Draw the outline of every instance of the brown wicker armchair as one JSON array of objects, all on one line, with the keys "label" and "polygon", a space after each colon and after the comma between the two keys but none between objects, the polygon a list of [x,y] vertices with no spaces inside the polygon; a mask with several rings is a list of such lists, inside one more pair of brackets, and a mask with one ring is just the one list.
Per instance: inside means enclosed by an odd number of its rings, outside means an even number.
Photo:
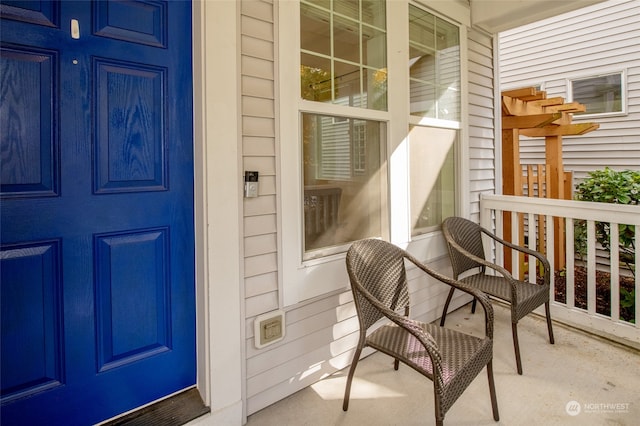
[{"label": "brown wicker armchair", "polygon": [[[525,247],[519,246],[504,240],[472,221],[459,217],[451,217],[444,220],[442,224],[442,230],[447,244],[452,265],[454,278],[458,279],[460,275],[475,268],[479,268],[478,273],[462,278],[461,282],[470,287],[476,288],[489,295],[510,303],[511,311],[512,333],[518,374],[522,374],[522,366],[517,333],[517,324],[519,320],[541,305],[545,303],[547,325],[550,343],[554,345],[554,339],[549,305],[550,295],[550,266],[548,260],[540,253]],[[534,284],[516,279],[504,268],[486,260],[482,239],[482,234],[489,236],[492,240],[501,245],[533,256],[539,260],[543,267],[543,284]],[[444,326],[448,307],[454,291],[453,287],[449,293],[443,311],[440,324]],[[496,275],[486,275],[487,268],[497,271]],[[475,312],[475,299],[472,306],[472,312]]]},{"label": "brown wicker armchair", "polygon": [[[403,250],[390,243],[375,239],[365,239],[353,243],[346,256],[346,263],[360,326],[360,337],[348,375],[343,405],[344,412],[348,409],[351,384],[359,358],[364,347],[369,346],[394,358],[396,371],[401,361],[432,381],[434,388],[436,425],[442,425],[446,412],[486,365],[494,420],[499,419],[492,368],[493,344],[493,310],[487,296],[480,292],[432,270]],[[405,265],[405,258],[420,269],[441,282],[473,295],[483,305],[485,312],[485,338],[479,338],[431,324],[420,322],[409,318],[409,301]],[[367,334],[371,326],[384,316],[392,321]]]}]

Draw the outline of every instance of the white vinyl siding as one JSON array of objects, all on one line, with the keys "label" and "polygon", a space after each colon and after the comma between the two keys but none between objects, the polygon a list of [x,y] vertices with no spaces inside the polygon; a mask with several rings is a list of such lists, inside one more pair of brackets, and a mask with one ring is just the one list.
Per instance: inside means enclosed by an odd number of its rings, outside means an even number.
[{"label": "white vinyl siding", "polygon": [[468,133],[469,164],[468,169],[469,198],[466,202],[469,206],[469,218],[479,222],[479,201],[482,193],[496,193],[496,166],[494,96],[494,78],[493,37],[473,29],[468,32],[468,112],[469,116]]},{"label": "white vinyl siding", "polygon": [[[287,166],[276,161],[278,153],[276,118],[278,114],[277,86],[288,82],[278,82],[275,76],[278,65],[274,60],[274,52],[278,49],[276,37],[278,30],[275,24],[278,2],[253,0],[243,0],[241,9],[242,159],[243,170],[260,170],[260,193],[258,198],[244,200],[243,226],[245,341],[245,374],[246,414],[250,415],[349,365],[358,337],[358,323],[350,290],[341,290],[285,307],[286,337],[281,341],[261,349],[254,346],[254,317],[282,308],[281,279],[281,249],[279,245],[277,200],[279,196],[281,167]],[[470,155],[464,160],[467,168],[462,176],[469,180],[460,184],[467,204],[463,209],[477,215],[480,192],[492,192],[495,187],[494,176],[493,118],[492,37],[469,29],[466,33],[470,52],[461,52],[461,57],[469,63],[461,68],[468,80],[469,124],[465,130],[469,135],[463,147]],[[444,286],[428,286],[426,277],[411,269],[408,273],[412,302],[412,316],[425,321],[432,321],[439,317],[448,291]],[[435,243],[421,254],[422,258],[436,257],[431,266],[446,274],[451,274],[443,244],[434,249]],[[454,309],[467,301],[458,294],[450,309]]]},{"label": "white vinyl siding", "polygon": [[[640,0],[623,1],[615,0],[602,3],[508,31],[500,34],[500,77],[502,90],[539,85],[547,92],[547,97],[561,96],[569,101],[568,80],[620,72],[625,72],[626,114],[607,117],[586,117],[574,116],[573,122],[588,121],[601,124],[599,129],[582,136],[563,137],[563,158],[565,170],[574,172],[574,182],[583,179],[588,172],[608,166],[615,169],[640,169]],[[544,162],[544,140],[521,137],[521,157],[524,164]]]},{"label": "white vinyl siding", "polygon": [[259,196],[255,198],[244,198],[243,204],[244,240],[244,273],[245,315],[250,317],[274,310],[278,308],[278,276],[276,230],[275,107],[275,68],[274,64],[275,48],[274,40],[273,3],[264,1],[243,1],[241,6],[241,96],[242,118],[242,170],[258,170],[260,174]]}]

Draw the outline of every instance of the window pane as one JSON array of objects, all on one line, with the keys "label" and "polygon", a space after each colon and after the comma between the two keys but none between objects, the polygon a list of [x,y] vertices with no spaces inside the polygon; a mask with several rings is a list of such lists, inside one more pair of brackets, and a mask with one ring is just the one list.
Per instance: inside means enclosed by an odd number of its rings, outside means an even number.
[{"label": "window pane", "polygon": [[300,10],[300,24],[304,31],[301,31],[301,49],[304,51],[309,51],[327,56],[331,56],[331,42],[329,20],[330,22],[330,13],[324,10],[306,5],[301,3]]},{"label": "window pane", "polygon": [[455,211],[455,150],[458,134],[457,130],[412,126],[409,135],[410,186],[412,235],[417,235],[431,231],[440,224],[447,217],[454,215]]},{"label": "window pane", "polygon": [[338,61],[334,61],[335,73],[335,80],[334,84],[335,90],[334,103],[342,105],[354,106],[359,107],[363,106],[363,98],[361,95],[361,82],[360,67],[351,64]]},{"label": "window pane", "polygon": [[332,97],[331,65],[331,60],[308,54],[301,54],[301,95],[303,99],[324,102],[330,102]]},{"label": "window pane", "polygon": [[356,63],[360,63],[360,40],[359,36],[360,32],[358,22],[351,20],[338,17],[334,17],[333,28],[334,57]]},{"label": "window pane", "polygon": [[415,47],[410,50],[414,59],[410,64],[410,114],[433,118],[437,118],[436,109],[436,95],[437,89],[434,83],[436,81],[435,56],[431,52]]},{"label": "window pane", "polygon": [[343,15],[348,16],[354,19],[359,19],[359,5],[357,1],[341,0],[337,0],[333,2],[334,6],[334,11]]},{"label": "window pane", "polygon": [[410,115],[458,121],[460,120],[460,67],[459,32],[456,26],[410,4],[409,11],[409,47],[410,57],[409,61],[410,87]]},{"label": "window pane", "polygon": [[[335,1],[329,4],[332,8],[325,8],[326,3],[301,4],[301,85],[303,89],[300,96],[304,99],[379,110],[387,110],[386,95],[386,48],[387,42],[384,12],[384,0],[361,0]],[[313,81],[313,86],[308,85],[309,80]],[[316,70],[322,70],[321,76]],[[374,74],[378,79],[373,79]]]},{"label": "window pane", "polygon": [[623,112],[622,97],[622,81],[621,74],[614,74],[612,75],[602,76],[572,81],[572,85],[573,101],[586,105],[586,112],[576,114],[593,114]]},{"label": "window pane", "polygon": [[372,0],[361,0],[362,12],[362,19],[364,23],[374,26],[380,29],[386,28],[386,6],[384,1]]},{"label": "window pane", "polygon": [[366,100],[368,104],[363,107],[376,110],[387,110],[387,73],[386,69],[373,70],[371,69],[364,69],[363,74],[363,78],[367,87],[367,95]]},{"label": "window pane", "polygon": [[438,51],[445,52],[457,52],[459,49],[459,34],[458,27],[453,24],[436,17],[436,47]]},{"label": "window pane", "polygon": [[304,245],[305,259],[314,257],[313,251],[330,247],[341,246],[361,238],[382,236],[382,208],[383,198],[386,193],[383,183],[384,174],[383,163],[386,130],[383,123],[376,121],[303,113],[302,118],[303,161],[304,181]]},{"label": "window pane", "polygon": [[363,63],[365,66],[369,66],[377,68],[385,68],[387,59],[386,56],[386,33],[371,28],[363,27],[362,41],[363,51]]}]

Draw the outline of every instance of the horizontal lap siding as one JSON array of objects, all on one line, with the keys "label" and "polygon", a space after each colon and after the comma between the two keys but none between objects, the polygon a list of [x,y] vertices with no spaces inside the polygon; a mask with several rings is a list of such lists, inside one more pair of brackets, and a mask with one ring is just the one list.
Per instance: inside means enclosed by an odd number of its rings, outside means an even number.
[{"label": "horizontal lap siding", "polygon": [[[582,136],[563,137],[563,159],[566,170],[573,171],[575,180],[582,180],[589,172],[607,167],[640,170],[640,0],[628,1],[609,1],[502,33],[500,37],[500,75],[503,89],[542,85],[547,92],[547,97],[561,96],[568,100],[568,79],[626,70],[627,115],[615,117],[574,118],[573,122],[589,121],[599,123],[600,129]],[[521,137],[521,158],[523,164],[544,163],[544,140]]]},{"label": "horizontal lap siding", "polygon": [[[241,50],[242,164],[243,170],[259,170],[259,196],[255,198],[245,198],[243,207],[244,253],[244,296],[246,325],[248,329],[253,327],[253,317],[279,308],[278,282],[277,203],[276,169],[275,58],[274,20],[275,9],[272,1],[251,0],[241,2],[240,26],[241,30]],[[254,354],[248,350],[246,368],[251,371]],[[251,346],[253,341],[253,331],[247,334],[246,346]],[[247,397],[252,400],[251,389],[247,389]]]},{"label": "horizontal lap siding", "polygon": [[495,193],[496,188],[495,175],[495,122],[494,111],[493,42],[492,37],[471,28],[468,32],[468,44],[469,48],[468,61],[469,103],[469,163],[470,215],[472,219],[479,220],[479,201],[481,193]]}]

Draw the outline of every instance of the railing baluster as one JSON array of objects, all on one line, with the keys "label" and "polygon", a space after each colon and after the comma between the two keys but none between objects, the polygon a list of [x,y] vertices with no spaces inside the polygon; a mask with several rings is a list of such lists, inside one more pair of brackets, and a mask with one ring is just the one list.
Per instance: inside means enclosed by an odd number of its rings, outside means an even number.
[{"label": "railing baluster", "polygon": [[[528,247],[533,250],[537,250],[537,228],[534,214],[529,212],[528,216]],[[529,283],[536,283],[537,275],[537,262],[534,256],[527,255],[527,260],[529,276]]]},{"label": "railing baluster", "polygon": [[638,270],[638,266],[640,265],[640,250],[637,249],[640,244],[640,224],[635,224],[636,232],[635,238],[636,258],[636,263],[634,263],[634,271],[636,278],[636,287],[635,285],[636,293],[636,299],[634,315],[636,328],[640,328],[640,315],[637,314],[640,312],[640,274]]},{"label": "railing baluster", "polygon": [[610,303],[611,311],[610,309],[611,320],[615,322],[619,321],[620,309],[620,290],[619,267],[619,229],[618,224],[612,222],[610,225]]},{"label": "railing baluster", "polygon": [[566,281],[565,290],[567,307],[571,309],[575,307],[575,269],[574,228],[575,220],[570,218],[565,221],[566,225],[566,240],[567,248],[566,252],[567,254],[566,258],[565,283]]},{"label": "railing baluster", "polygon": [[[516,244],[520,244],[519,219],[519,214],[515,211],[511,213],[511,233],[512,239]],[[511,259],[513,275],[518,280],[520,276],[520,263],[519,261],[520,257],[517,252],[513,252]]]},{"label": "railing baluster", "polygon": [[590,314],[594,314],[596,311],[596,248],[595,225],[595,221],[589,220],[587,223],[587,310]]},{"label": "railing baluster", "polygon": [[553,251],[549,242],[554,240],[554,230],[552,216],[546,214],[544,222],[546,228],[545,239],[544,243],[546,248],[546,254],[550,264],[550,288],[551,300],[555,302],[555,257]]}]

